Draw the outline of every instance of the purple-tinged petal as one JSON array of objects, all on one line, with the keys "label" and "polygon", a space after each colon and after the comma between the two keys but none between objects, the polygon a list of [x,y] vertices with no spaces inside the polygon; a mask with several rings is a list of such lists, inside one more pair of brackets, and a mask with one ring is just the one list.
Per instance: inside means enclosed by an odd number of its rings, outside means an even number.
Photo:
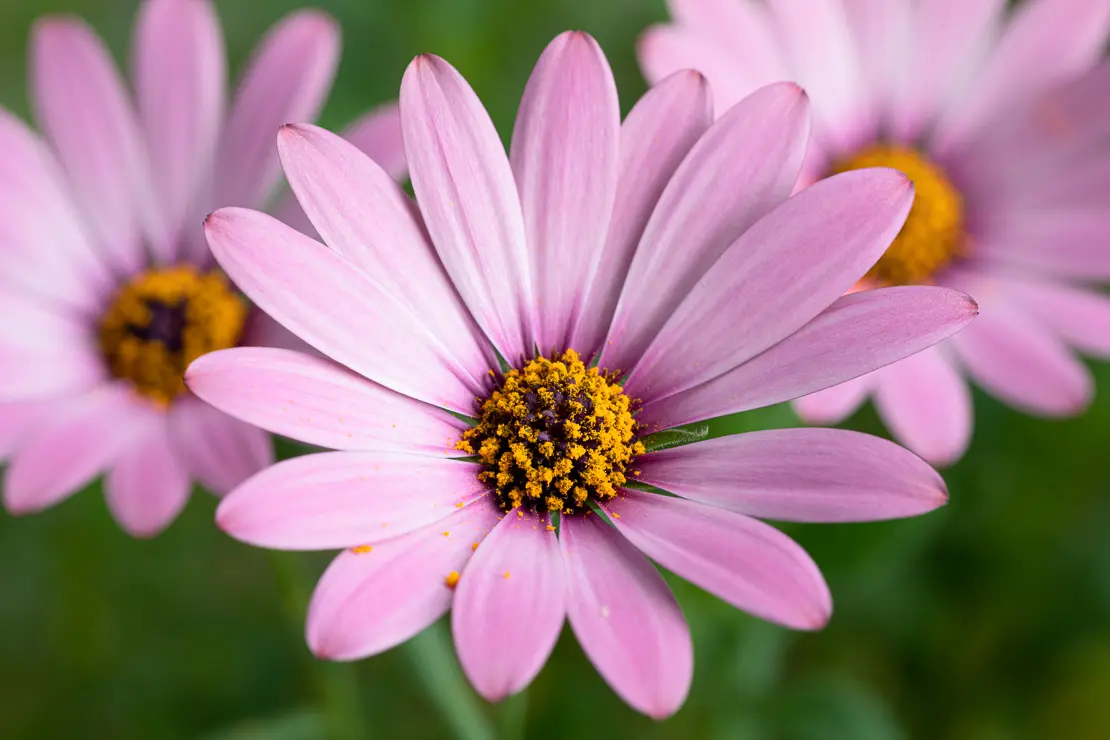
[{"label": "purple-tinged petal", "polygon": [[1005,281],[1004,290],[1009,298],[1016,301],[1034,318],[1055,333],[1069,345],[1083,352],[1101,358],[1110,358],[1110,297],[1102,293],[1086,288],[1038,280],[1009,279]]},{"label": "purple-tinged petal", "polygon": [[399,106],[395,101],[374,108],[357,119],[343,131],[342,137],[376,162],[390,177],[399,182],[407,177],[407,162],[405,156]]},{"label": "purple-tinged petal", "polygon": [[478,323],[510,364],[533,355],[533,315],[534,307],[523,218],[513,174],[495,127],[473,90],[455,69],[438,57],[423,54],[410,63],[403,79],[400,97],[402,128],[412,184],[430,235],[447,272]]},{"label": "purple-tinged petal", "polygon": [[[223,38],[216,12],[209,0],[151,0],[141,6],[135,32],[133,67],[137,101],[151,162],[151,179],[159,204],[159,218],[153,219],[150,246],[161,261],[167,263],[194,255],[182,255],[178,249],[185,244],[203,246],[198,223],[189,222],[197,203],[198,190],[208,185],[224,110],[226,63]],[[196,233],[183,240],[185,227]]]},{"label": "purple-tinged petal", "polygon": [[815,630],[823,627],[831,616],[832,605],[829,590],[817,567],[801,547],[781,532],[755,519],[727,510],[677,498],[626,490],[618,500],[606,507],[615,527],[642,552],[664,567],[738,608],[764,619],[796,629]]},{"label": "purple-tinged petal", "polygon": [[[709,381],[758,355],[802,328],[856,283],[881,256],[902,227],[913,201],[913,186],[902,173],[884,168],[851,171],[825,179],[793,196],[737,239],[676,309],[633,369],[625,386],[630,395],[649,403]],[[638,287],[645,292],[658,289],[650,284]]]},{"label": "purple-tinged petal", "polygon": [[285,460],[255,475],[226,497],[217,511],[217,524],[229,534],[249,544],[273,549],[310,550],[342,548],[374,543],[415,531],[488,494],[485,486],[476,479],[480,468],[476,464],[440,458],[385,452],[328,452]]},{"label": "purple-tinged petal", "polygon": [[761,86],[790,78],[768,11],[762,2],[727,0],[668,0],[668,5],[677,24],[703,35],[725,49],[734,57],[736,67],[733,76],[755,79],[755,84],[745,95]]},{"label": "purple-tinged petal", "polygon": [[807,97],[795,84],[783,83],[763,88],[739,103],[718,120],[694,146],[667,185],[645,229],[627,276],[604,351],[602,365],[611,369],[631,370],[673,312],[738,236],[786,199],[796,183],[809,134]]},{"label": "purple-tinged petal", "polygon": [[380,653],[408,640],[441,617],[450,608],[455,580],[470,560],[475,548],[499,520],[503,513],[486,497],[453,512],[439,523],[374,545],[345,550],[331,564],[318,583],[309,606],[306,622],[306,641],[315,656],[330,660],[355,660]]},{"label": "purple-tinged petal", "polygon": [[542,355],[567,349],[574,325],[583,310],[590,281],[598,268],[616,196],[619,168],[620,111],[615,82],[604,54],[592,37],[580,31],[569,31],[555,38],[543,52],[524,91],[513,132],[510,161],[519,192],[534,283],[536,343]]},{"label": "purple-tinged petal", "polygon": [[561,522],[560,539],[566,564],[568,591],[568,619],[581,646],[606,682],[633,708],[656,719],[663,719],[677,711],[687,696],[692,678],[693,654],[689,629],[680,608],[669,588],[653,565],[631,544],[598,517],[565,517]]},{"label": "purple-tinged petal", "polygon": [[285,349],[315,356],[321,356],[316,350],[288,330],[263,311],[254,308],[249,312],[240,341],[240,346],[251,347],[261,347]]},{"label": "purple-tinged petal", "polygon": [[54,397],[44,400],[39,399],[28,401],[6,402],[0,403],[0,462],[7,461],[34,433],[38,426],[52,419],[57,410],[65,408],[71,399],[63,397]]},{"label": "purple-tinged petal", "polygon": [[881,417],[896,439],[934,465],[949,466],[962,457],[970,442],[973,420],[971,396],[966,381],[953,365],[952,360],[938,348],[931,348],[883,369],[875,380],[875,403]]},{"label": "purple-tinged petal", "polygon": [[463,413],[472,413],[477,389],[468,371],[384,285],[341,255],[264,214],[232,207],[210,215],[205,228],[214,255],[235,283],[260,308],[325,355],[394,390]]},{"label": "purple-tinged petal", "polygon": [[250,476],[273,463],[272,443],[265,431],[234,418],[189,395],[174,401],[169,414],[169,427],[172,444],[188,473],[216,495],[226,494]]},{"label": "purple-tinged petal", "polygon": [[976,257],[991,264],[1057,278],[1097,281],[1110,280],[1110,212],[1103,206],[1080,209],[1036,208],[1012,209],[1008,212],[996,210],[994,217],[977,225],[972,245]]},{"label": "purple-tinged petal", "polygon": [[961,292],[930,286],[903,286],[860,292],[841,297],[818,316],[779,343],[735,369],[697,387],[645,405],[639,418],[649,429],[661,429],[787,401],[852,380],[925,349],[959,331],[977,315],[977,304]]},{"label": "purple-tinged petal", "polygon": [[622,125],[620,137],[621,166],[617,192],[605,246],[589,287],[589,295],[569,344],[586,357],[592,357],[601,349],[632,261],[647,223],[666,186],[682,161],[713,121],[711,97],[707,81],[701,74],[687,70],[675,74],[651,88],[636,104]]},{"label": "purple-tinged petal", "polygon": [[830,429],[781,429],[733,435],[651,453],[637,460],[644,482],[698,502],[757,517],[787,521],[822,522],[872,521],[915,516],[932,510],[947,502],[946,488],[940,476],[920,458],[892,442],[861,433]]},{"label": "purple-tinged petal", "polygon": [[310,444],[340,450],[373,450],[418,453],[443,456],[462,456],[467,454],[453,449],[466,425],[445,411],[388,390],[326,359],[281,349],[259,348],[236,348],[207,354],[191,364],[186,373],[186,383],[197,396],[224,412],[263,429]]},{"label": "purple-tinged petal", "polygon": [[876,117],[884,116],[909,82],[911,58],[915,37],[913,25],[915,5],[914,0],[841,0],[849,30],[856,50],[864,85],[860,106]]},{"label": "purple-tinged petal", "polygon": [[159,413],[136,396],[130,388],[121,384],[103,386],[71,399],[64,408],[56,410],[50,419],[36,426],[32,434],[20,444],[8,468],[3,491],[5,508],[14,515],[34,513],[53,505],[73,494],[113,464],[146,426],[148,415]]},{"label": "purple-tinged petal", "polygon": [[995,304],[964,331],[954,337],[951,343],[968,374],[987,391],[1004,401],[1026,412],[1047,416],[1068,416],[1080,413],[1090,403],[1094,390],[1090,373],[1057,336],[1032,319],[1007,306]]},{"label": "purple-tinged petal", "polygon": [[458,582],[452,616],[452,629],[457,653],[463,669],[475,689],[487,700],[498,701],[525,688],[545,663],[560,633],[566,612],[567,588],[564,563],[554,528],[536,515],[518,510],[506,514],[478,547]]},{"label": "purple-tinged petal", "polygon": [[150,212],[149,173],[138,122],[122,79],[104,43],[82,20],[68,17],[54,17],[39,21],[33,29],[31,48],[32,91],[41,124],[59,156],[87,223],[91,226],[102,256],[122,274],[131,274],[143,268],[146,259],[142,237],[142,217]]},{"label": "purple-tinged petal", "polygon": [[764,84],[777,81],[782,77],[763,78],[753,72],[749,73],[739,66],[729,47],[688,28],[672,25],[655,25],[647,29],[640,37],[637,44],[637,54],[643,74],[650,82],[657,83],[680,71],[694,70],[704,75],[710,82],[710,95],[715,109],[719,116]]},{"label": "purple-tinged petal", "polygon": [[302,10],[289,15],[267,33],[260,43],[239,84],[221,143],[215,182],[215,206],[257,206],[268,196],[278,180],[279,169],[274,137],[281,126],[290,122],[313,120],[327,97],[337,68],[340,45],[339,27],[329,15],[317,10]]},{"label": "purple-tinged petal", "polygon": [[191,489],[188,473],[174,453],[165,414],[152,415],[106,475],[104,489],[108,508],[123,530],[135,538],[147,538],[159,534],[177,517],[188,499]]},{"label": "purple-tinged petal", "polygon": [[854,413],[867,399],[873,390],[874,384],[870,375],[865,375],[805,396],[795,399],[792,404],[795,411],[802,420],[809,424],[822,425],[835,425],[842,422]]},{"label": "purple-tinged petal", "polygon": [[473,395],[482,389],[488,369],[497,366],[496,356],[469,317],[440,263],[410,199],[384,170],[343,138],[312,125],[296,124],[283,127],[278,137],[278,148],[289,183],[319,234],[332,249],[356,265],[388,291],[396,302],[404,305],[469,374],[466,381]]}]

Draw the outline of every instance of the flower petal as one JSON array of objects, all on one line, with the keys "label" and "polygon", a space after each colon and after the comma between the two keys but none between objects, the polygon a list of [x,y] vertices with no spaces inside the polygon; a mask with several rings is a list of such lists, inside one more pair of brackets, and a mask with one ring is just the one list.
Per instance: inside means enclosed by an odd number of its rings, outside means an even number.
[{"label": "flower petal", "polygon": [[273,462],[272,444],[268,434],[262,430],[231,417],[191,396],[186,396],[174,402],[170,411],[170,431],[174,447],[188,472],[214,494],[223,495],[237,486],[247,478]]},{"label": "flower petal", "polygon": [[652,429],[660,429],[775,404],[844,383],[927,348],[959,331],[977,315],[977,304],[961,292],[929,286],[902,286],[855,293],[841,297],[822,313],[782,341],[747,362],[709,382],[658,401],[645,403],[639,420]]},{"label": "flower petal", "polygon": [[400,100],[403,133],[413,187],[433,243],[450,277],[481,328],[510,363],[533,354],[532,317],[533,301],[523,218],[512,170],[491,120],[472,89],[455,69],[440,58],[425,54],[413,60],[403,78]]},{"label": "flower petal", "polygon": [[[790,78],[767,8],[760,2],[725,0],[668,0],[668,5],[676,22],[711,39],[734,56],[736,67],[734,76],[753,79],[754,84],[744,95],[763,85]],[[713,80],[714,90],[717,83]]]},{"label": "flower petal", "polygon": [[536,341],[541,354],[553,354],[567,349],[574,324],[583,310],[587,289],[600,261],[616,195],[620,161],[619,156],[620,111],[616,87],[608,62],[595,40],[584,32],[569,30],[552,41],[541,56],[526,86],[513,131],[510,160],[519,193],[531,263],[536,303]]},{"label": "flower petal", "polygon": [[675,25],[656,25],[648,28],[640,37],[637,44],[637,53],[641,69],[649,82],[657,83],[680,71],[695,70],[705,76],[710,82],[710,94],[715,109],[719,116],[764,84],[781,80],[785,76],[775,76],[767,79],[738,65],[733,49],[735,41],[723,45],[695,30]]},{"label": "flower petal", "polygon": [[464,413],[472,413],[476,391],[470,375],[404,305],[376,279],[339,254],[262,213],[235,208],[218,210],[206,222],[206,233],[214,255],[238,287],[265,312],[327,356],[398,392]]},{"label": "flower petal", "polygon": [[738,608],[764,619],[796,629],[813,630],[823,628],[832,613],[831,595],[817,567],[801,547],[776,529],[744,515],[682,499],[626,490],[617,501],[606,508],[616,528],[646,555],[664,567]]},{"label": "flower petal", "polygon": [[630,370],[677,307],[722,254],[745,231],[789,196],[797,179],[808,136],[808,101],[797,85],[783,83],[761,89],[738,104],[716,122],[694,146],[667,185],[647,225],[624,285],[602,359],[604,368]]},{"label": "flower petal", "polygon": [[31,437],[38,426],[52,419],[56,411],[65,407],[69,400],[63,397],[43,400],[37,399],[30,401],[4,402],[0,404],[0,462],[6,461]]},{"label": "flower petal", "polygon": [[182,239],[182,229],[187,227],[199,233],[196,224],[185,224],[195,207],[199,187],[207,187],[223,116],[226,66],[223,38],[216,12],[209,0],[151,0],[141,6],[136,26],[133,68],[137,101],[151,161],[151,176],[160,206],[158,218],[151,220],[157,228],[149,245],[162,262],[171,262],[183,256],[176,253],[181,243],[204,243],[200,238]]},{"label": "flower petal", "polygon": [[913,200],[913,186],[904,175],[894,170],[879,168],[835,175],[803,190],[762,219],[735,241],[681,303],[635,366],[624,388],[646,403],[678,393],[729,371],[794,333],[830,305],[873,266],[901,229]]},{"label": "flower petal", "polygon": [[632,261],[644,230],[664,189],[682,161],[713,121],[711,97],[707,81],[701,74],[687,70],[673,75],[653,87],[638,101],[622,125],[620,136],[620,175],[607,238],[597,269],[593,275],[587,299],[569,343],[585,357],[592,357],[601,349]]},{"label": "flower petal", "polygon": [[638,459],[643,481],[688,499],[756,517],[788,521],[823,522],[871,521],[916,516],[945,504],[948,492],[940,476],[920,458],[892,442],[857,432],[829,429],[781,429],[733,435],[654,452]]},{"label": "flower petal", "polygon": [[875,402],[881,417],[896,439],[933,464],[943,466],[955,463],[966,451],[971,437],[973,414],[970,392],[966,382],[945,353],[934,347],[883,369],[876,380]]},{"label": "flower petal", "polygon": [[392,178],[398,182],[406,178],[407,170],[401,125],[399,106],[395,101],[379,106],[362,115],[343,131],[342,137],[372,159]]},{"label": "flower petal", "polygon": [[459,579],[452,615],[452,629],[457,653],[463,669],[475,689],[487,700],[498,701],[525,688],[545,663],[560,633],[566,612],[566,582],[565,569],[556,534],[545,520],[518,510],[505,515],[482,542]]},{"label": "flower petal", "polygon": [[142,214],[149,213],[148,172],[139,126],[121,76],[102,40],[81,20],[68,17],[54,17],[39,21],[34,28],[31,45],[32,91],[41,124],[67,173],[84,216],[105,259],[123,274],[133,274],[144,267],[145,254],[142,242]]},{"label": "flower petal", "polygon": [[469,373],[467,380],[472,395],[480,392],[488,370],[498,362],[460,301],[425,234],[414,205],[390,176],[350,143],[328,131],[306,124],[284,126],[278,137],[278,148],[289,183],[319,234],[330,247],[368,274],[413,314]]},{"label": "flower petal", "polygon": [[321,578],[313,594],[306,621],[306,640],[314,655],[327,660],[354,660],[381,653],[413,637],[449,610],[453,593],[449,576],[463,571],[475,549],[499,520],[502,512],[486,497],[454,512],[437,524],[362,549],[346,550],[335,559]]},{"label": "flower petal", "polygon": [[275,549],[306,550],[342,548],[374,543],[411,532],[437,521],[459,508],[488,494],[485,486],[477,480],[478,464],[438,458],[386,452],[328,452],[285,460],[253,476],[225,498],[216,513],[219,526],[236,538],[253,545]]},{"label": "flower petal", "polygon": [[597,516],[585,517],[566,517],[561,520],[560,539],[567,570],[569,622],[582,648],[609,685],[633,708],[656,719],[663,719],[677,711],[687,696],[692,678],[693,654],[689,629],[674,596],[653,565],[631,544]]},{"label": "flower petal", "polygon": [[116,462],[105,478],[104,489],[109,510],[120,525],[131,536],[141,538],[153,537],[163,531],[180,513],[189,497],[191,486],[187,472],[174,453],[165,414],[152,415],[140,432]]},{"label": "flower petal", "polygon": [[792,404],[795,411],[802,420],[809,424],[824,425],[835,425],[842,422],[854,413],[867,399],[874,387],[872,375],[865,375],[805,396],[795,399]]},{"label": "flower petal", "polygon": [[1056,336],[1036,322],[1009,307],[1000,305],[985,313],[963,332],[953,338],[952,345],[970,376],[988,391],[1002,400],[1026,412],[1048,416],[1070,416],[1081,412],[1090,403],[1094,390],[1090,373]]},{"label": "flower petal", "polygon": [[1005,291],[1043,325],[1079,351],[1102,358],[1110,358],[1110,298],[1103,293],[1081,287],[1054,283],[1042,280],[1023,280],[1013,279],[1006,282]]},{"label": "flower petal", "polygon": [[274,137],[280,126],[287,123],[314,119],[330,90],[339,58],[340,32],[337,24],[325,13],[315,10],[302,10],[289,15],[267,33],[260,43],[240,82],[220,145],[213,206],[258,206],[276,184],[279,171]]},{"label": "flower petal", "polygon": [[187,385],[200,398],[224,412],[263,429],[310,444],[338,450],[374,450],[419,453],[444,456],[465,456],[453,447],[467,426],[445,411],[408,398],[369,381],[328,360],[288,350],[265,348],[236,348],[207,354],[191,364],[186,374]]},{"label": "flower petal", "polygon": [[36,427],[31,435],[21,443],[8,468],[4,488],[4,506],[14,515],[34,513],[53,505],[73,494],[114,463],[146,425],[146,417],[156,412],[144,402],[137,398],[128,386],[112,383],[78,396]]}]

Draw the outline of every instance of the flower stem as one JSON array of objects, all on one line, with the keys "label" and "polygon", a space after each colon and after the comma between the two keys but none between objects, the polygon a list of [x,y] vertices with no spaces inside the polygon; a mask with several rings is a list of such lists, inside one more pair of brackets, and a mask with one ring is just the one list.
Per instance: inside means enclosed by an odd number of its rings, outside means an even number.
[{"label": "flower stem", "polygon": [[405,644],[406,655],[419,681],[458,740],[492,740],[495,736],[489,720],[476,696],[467,682],[454,656],[445,624],[441,621],[431,626]]},{"label": "flower stem", "polygon": [[[360,706],[358,680],[355,664],[325,662],[308,655],[306,661],[323,704],[327,736],[336,740],[365,740],[370,737],[369,725]],[[270,562],[276,578],[287,619],[298,640],[303,639],[303,626],[307,604],[311,589],[301,561],[294,553],[270,552]]]}]

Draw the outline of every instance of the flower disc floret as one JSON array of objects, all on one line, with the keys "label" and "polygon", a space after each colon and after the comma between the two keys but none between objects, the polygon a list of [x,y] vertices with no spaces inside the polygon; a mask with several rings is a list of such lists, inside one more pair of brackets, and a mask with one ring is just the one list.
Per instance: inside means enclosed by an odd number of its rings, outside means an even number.
[{"label": "flower disc floret", "polygon": [[644,452],[644,445],[636,439],[638,426],[633,416],[636,403],[625,394],[619,384],[619,375],[586,366],[574,350],[569,350],[552,360],[541,356],[506,374],[500,386],[481,404],[478,424],[465,432],[455,447],[478,457],[483,469],[478,478],[493,487],[503,510],[523,508],[569,514],[584,511],[590,502],[612,499],[636,472],[630,466],[636,456]]}]

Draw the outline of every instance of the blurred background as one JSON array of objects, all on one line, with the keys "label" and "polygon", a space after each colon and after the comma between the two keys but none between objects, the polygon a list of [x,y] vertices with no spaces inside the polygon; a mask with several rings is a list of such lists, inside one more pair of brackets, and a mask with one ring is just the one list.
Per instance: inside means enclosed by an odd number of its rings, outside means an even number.
[{"label": "blurred background", "polygon": [[[629,710],[598,677],[567,630],[547,666],[525,695],[494,708],[481,704],[459,681],[442,625],[412,645],[354,665],[314,662],[303,643],[301,621],[307,593],[327,558],[271,555],[236,543],[213,528],[214,499],[199,494],[170,531],[150,543],[131,540],[112,523],[98,491],[88,491],[43,514],[18,521],[0,513],[0,737],[309,740],[328,737],[441,738],[457,733],[469,738],[707,738],[715,740],[1102,739],[1110,735],[1110,381],[1107,368],[1094,368],[1104,393],[1086,416],[1060,423],[1029,419],[977,393],[977,431],[965,461],[944,472],[952,494],[949,507],[917,520],[863,525],[787,527],[823,568],[837,602],[833,621],[821,634],[798,634],[760,623],[677,579],[670,579],[692,627],[696,654],[695,684],[683,710],[662,724]],[[322,117],[323,125],[338,129],[366,108],[395,97],[402,72],[413,55],[427,50],[446,57],[469,79],[506,138],[527,76],[546,42],[563,29],[581,28],[594,34],[608,53],[626,110],[645,89],[633,56],[636,34],[666,14],[661,0],[316,0],[342,23],[346,43],[336,87]],[[25,45],[32,19],[46,12],[78,12],[94,24],[124,63],[137,0],[1,0],[0,5],[0,105],[27,115]],[[262,32],[301,0],[216,0],[228,42],[231,67],[237,71]],[[796,425],[792,412],[785,406],[714,422],[714,431]],[[882,433],[869,407],[850,421],[853,428]]]}]

